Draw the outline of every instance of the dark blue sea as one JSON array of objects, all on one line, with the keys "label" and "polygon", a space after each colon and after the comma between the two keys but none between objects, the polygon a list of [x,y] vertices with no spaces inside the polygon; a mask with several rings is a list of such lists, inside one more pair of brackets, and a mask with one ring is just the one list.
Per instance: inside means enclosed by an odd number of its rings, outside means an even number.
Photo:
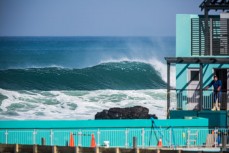
[{"label": "dark blue sea", "polygon": [[138,105],[148,107],[151,113],[155,114],[161,118],[165,118],[166,90],[166,68],[164,56],[175,56],[175,37],[0,37],[0,119],[78,119],[93,119],[96,112],[113,107],[126,107]]}]

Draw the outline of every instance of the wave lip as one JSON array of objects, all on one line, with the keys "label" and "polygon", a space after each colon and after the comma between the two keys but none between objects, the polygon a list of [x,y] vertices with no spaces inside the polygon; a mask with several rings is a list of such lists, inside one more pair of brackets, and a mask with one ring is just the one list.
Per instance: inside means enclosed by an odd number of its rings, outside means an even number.
[{"label": "wave lip", "polygon": [[73,69],[58,67],[34,68],[20,69],[16,69],[0,70],[0,88],[6,89],[17,90],[91,90],[108,89],[127,90],[150,89],[158,89],[165,88],[166,84],[162,79],[160,73],[153,67],[150,64],[139,62],[121,61],[123,62],[116,62],[102,63],[98,65],[81,69]]}]

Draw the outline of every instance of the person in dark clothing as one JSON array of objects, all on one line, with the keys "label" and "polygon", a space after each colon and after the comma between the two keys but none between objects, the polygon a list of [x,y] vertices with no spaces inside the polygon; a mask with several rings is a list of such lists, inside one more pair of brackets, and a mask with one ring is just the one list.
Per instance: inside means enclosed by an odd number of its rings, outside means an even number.
[{"label": "person in dark clothing", "polygon": [[216,110],[220,110],[220,105],[222,97],[222,91],[221,93],[222,84],[221,80],[218,80],[218,78],[215,74],[214,77],[214,81],[213,79],[209,85],[205,87],[206,90],[212,86],[214,87],[213,96],[213,101],[214,99],[213,103],[214,102],[212,110],[214,111]]}]

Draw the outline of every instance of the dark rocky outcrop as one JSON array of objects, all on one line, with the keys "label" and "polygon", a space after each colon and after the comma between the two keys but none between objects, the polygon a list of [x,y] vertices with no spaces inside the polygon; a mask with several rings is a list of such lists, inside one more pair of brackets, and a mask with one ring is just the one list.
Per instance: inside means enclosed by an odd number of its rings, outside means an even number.
[{"label": "dark rocky outcrop", "polygon": [[141,106],[133,106],[135,107],[122,108],[114,107],[116,108],[111,108],[108,110],[104,110],[100,112],[99,112],[95,115],[95,119],[148,119],[152,117],[156,119],[157,119],[157,116],[154,114],[149,114],[149,109]]}]

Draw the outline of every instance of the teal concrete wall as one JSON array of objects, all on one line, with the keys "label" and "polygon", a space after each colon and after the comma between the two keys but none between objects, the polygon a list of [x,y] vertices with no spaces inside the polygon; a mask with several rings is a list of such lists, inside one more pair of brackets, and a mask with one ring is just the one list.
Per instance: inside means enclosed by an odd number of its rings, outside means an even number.
[{"label": "teal concrete wall", "polygon": [[16,143],[21,144],[41,144],[41,138],[46,138],[46,145],[55,145],[64,146],[69,143],[70,133],[74,133],[74,140],[76,146],[82,146],[86,147],[90,146],[91,138],[91,134],[95,135],[96,142],[98,146],[102,145],[104,141],[110,141],[110,145],[114,147],[132,147],[132,140],[134,136],[138,138],[138,146],[156,146],[159,138],[162,138],[164,146],[168,146],[172,144],[178,146],[185,146],[187,143],[187,137],[188,129],[196,130],[197,129],[206,129],[203,137],[198,140],[199,144],[203,144],[206,140],[207,133],[206,132],[208,129],[208,119],[200,118],[189,120],[180,119],[158,120],[154,120],[154,126],[152,126],[152,121],[148,119],[149,120],[85,120],[79,121],[75,120],[69,121],[58,121],[60,120],[52,121],[8,121],[0,121],[0,143],[5,144],[3,143],[14,144]]},{"label": "teal concrete wall", "polygon": [[194,117],[207,118],[209,122],[209,128],[216,128],[214,127],[223,128],[227,128],[227,117],[228,111],[216,111],[204,110],[200,111],[194,110],[171,110],[170,113],[170,118],[173,119],[184,119],[186,117]]},{"label": "teal concrete wall", "polygon": [[198,18],[198,15],[190,14],[177,14],[176,17],[176,57],[190,57],[191,55],[191,18]]},{"label": "teal concrete wall", "polygon": [[[0,121],[0,129],[73,129],[93,129],[98,128],[103,129],[103,128],[107,129],[128,128],[150,128],[152,127],[152,123],[150,119],[133,119],[131,120],[37,120],[27,120],[23,121],[19,120],[4,120]],[[203,127],[208,125],[208,120],[204,119],[186,120],[178,119],[174,119],[166,120],[160,119],[162,120],[154,120],[156,125],[158,126],[167,128],[169,126],[177,127],[182,126],[190,126],[188,127],[197,126],[201,126]]]},{"label": "teal concrete wall", "polygon": [[[199,18],[198,15],[190,14],[180,14],[176,15],[176,57],[192,57],[191,54],[191,19],[194,18]],[[199,69],[199,65],[197,64],[177,64],[176,67],[176,88],[179,89],[186,90],[188,86],[188,69]],[[227,64],[205,64],[203,70],[203,85],[205,86],[209,84],[213,78],[214,68],[228,68],[229,70],[229,63]],[[182,108],[183,110],[187,110],[187,100],[181,99],[178,101],[178,106]],[[187,92],[186,91],[182,91],[182,96],[186,96]],[[218,57],[225,58],[229,58],[229,56],[216,56]],[[207,92],[206,91],[205,96],[209,95],[212,92]],[[204,57],[212,57],[210,56],[201,56]],[[199,56],[194,56],[197,57]]]}]

